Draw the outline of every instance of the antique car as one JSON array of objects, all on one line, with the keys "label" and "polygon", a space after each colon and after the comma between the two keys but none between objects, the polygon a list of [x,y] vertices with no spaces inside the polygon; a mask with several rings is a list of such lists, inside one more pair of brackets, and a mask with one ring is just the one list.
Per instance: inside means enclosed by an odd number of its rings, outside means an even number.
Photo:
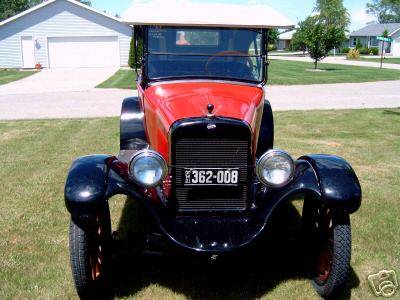
[{"label": "antique car", "polygon": [[136,63],[141,65],[137,78],[138,96],[123,100],[120,124],[120,153],[116,155],[94,155],[78,158],[70,168],[65,187],[65,202],[71,216],[70,231],[70,248],[72,272],[78,294],[82,298],[89,298],[98,289],[106,275],[113,239],[108,202],[115,195],[122,194],[145,205],[158,224],[160,234],[172,245],[194,255],[220,255],[253,245],[261,235],[268,231],[270,218],[281,205],[300,195],[304,200],[302,223],[309,250],[308,254],[313,272],[312,285],[322,297],[332,296],[345,281],[350,267],[351,245],[350,215],[358,210],[361,204],[361,188],[353,168],[343,158],[327,155],[305,155],[295,160],[285,151],[274,148],[274,120],[267,89],[268,57],[268,35],[271,28],[291,29],[293,24],[277,12],[264,5],[245,6],[224,4],[180,2],[179,8],[156,6],[150,2],[135,5],[124,17],[126,22],[134,26],[134,44]]}]

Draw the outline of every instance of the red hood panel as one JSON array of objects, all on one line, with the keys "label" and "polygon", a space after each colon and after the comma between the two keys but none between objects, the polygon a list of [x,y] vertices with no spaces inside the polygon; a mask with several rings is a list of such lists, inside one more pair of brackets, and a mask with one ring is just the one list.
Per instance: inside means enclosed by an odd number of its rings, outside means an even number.
[{"label": "red hood panel", "polygon": [[258,126],[262,116],[263,100],[263,91],[261,87],[222,83],[198,82],[190,83],[166,83],[150,87],[145,90],[139,90],[143,103],[147,134],[151,147],[161,153],[167,161],[169,157],[168,133],[172,124],[178,120],[195,117],[205,117],[207,114],[207,105],[211,103],[215,106],[214,113],[216,116],[239,119],[247,122],[251,127],[255,138],[258,134]]},{"label": "red hood panel", "polygon": [[145,91],[145,98],[153,108],[157,108],[158,112],[165,122],[170,126],[177,120],[193,117],[204,117],[207,113],[207,105],[210,103],[214,105],[214,115],[243,120],[252,125],[253,125],[256,110],[262,99],[263,92],[262,88],[240,85],[220,83],[174,83],[172,84],[164,84],[151,87]]}]

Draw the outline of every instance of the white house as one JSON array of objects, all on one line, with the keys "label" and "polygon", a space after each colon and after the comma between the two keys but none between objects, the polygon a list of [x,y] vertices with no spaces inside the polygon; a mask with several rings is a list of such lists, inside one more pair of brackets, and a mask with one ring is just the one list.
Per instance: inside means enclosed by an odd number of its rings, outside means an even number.
[{"label": "white house", "polygon": [[295,30],[287,31],[284,32],[280,34],[279,35],[277,43],[277,50],[280,51],[288,50],[290,46],[290,44],[293,38],[293,36],[296,32],[296,28]]},{"label": "white house", "polygon": [[400,56],[400,23],[390,23],[388,24],[370,24],[365,27],[351,33],[350,36],[350,47],[352,48],[356,47],[358,41],[365,47],[369,48],[374,47],[379,48],[381,51],[382,43],[376,38],[382,35],[386,29],[389,33],[389,37],[393,38],[393,43],[387,43],[385,48],[387,55]]},{"label": "white house", "polygon": [[49,0],[0,23],[0,68],[34,68],[38,63],[47,68],[101,67],[114,67],[127,66],[132,32],[132,26],[122,23],[120,19],[109,15],[73,0]]}]

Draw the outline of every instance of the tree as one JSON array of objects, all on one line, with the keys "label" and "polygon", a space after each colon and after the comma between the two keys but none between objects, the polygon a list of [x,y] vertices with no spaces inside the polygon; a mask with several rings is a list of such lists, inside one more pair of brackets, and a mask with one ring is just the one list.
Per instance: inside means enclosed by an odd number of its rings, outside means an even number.
[{"label": "tree", "polygon": [[348,11],[343,5],[343,0],[317,0],[314,10],[314,14],[302,22],[299,23],[299,28],[294,37],[293,46],[300,48],[307,48],[311,58],[314,60],[316,70],[318,66],[318,62],[328,56],[329,52],[335,48],[340,47],[342,43],[346,40],[346,32],[347,28],[350,23],[350,17]]},{"label": "tree", "polygon": [[268,36],[268,45],[275,45],[277,43],[279,36],[279,31],[276,29],[271,29],[270,31],[269,29]]},{"label": "tree", "polygon": [[[141,64],[141,60],[143,56],[143,41],[141,37],[140,31],[140,27],[137,27],[133,30],[137,30],[138,44],[136,53],[137,57],[137,60],[135,57],[135,35],[133,31],[130,47],[128,65],[133,69],[140,68],[142,63]],[[137,62],[136,64],[134,63]]]},{"label": "tree", "polygon": [[305,26],[302,26],[302,22],[301,24],[300,22],[299,27],[293,35],[289,48],[292,51],[302,51],[304,54],[307,50],[307,46],[305,42]]},{"label": "tree", "polygon": [[384,31],[382,34],[383,37],[388,38],[390,33],[389,32],[387,29],[385,30]]},{"label": "tree", "polygon": [[[47,1],[49,0],[30,0],[29,3],[30,1],[30,6],[33,6]],[[81,2],[81,3],[86,5],[91,6],[91,1],[89,0],[77,0],[75,1]]]},{"label": "tree", "polygon": [[318,16],[311,16],[304,21],[300,23],[300,31],[302,32],[301,41],[306,47],[310,55],[314,62],[315,68],[316,70],[318,67],[318,62],[327,57],[330,51],[335,48],[340,46],[345,38],[345,33],[343,29],[339,27],[326,25],[323,21],[320,20]]},{"label": "tree", "polygon": [[364,47],[363,44],[362,44],[360,39],[357,39],[355,48],[358,50],[359,50]]},{"label": "tree", "polygon": [[367,4],[367,13],[374,15],[380,23],[400,23],[400,0],[371,0],[373,1]]},{"label": "tree", "polygon": [[30,6],[30,1],[28,0],[0,0],[0,21],[2,21],[15,15],[29,8]]},{"label": "tree", "polygon": [[[26,10],[45,1],[46,0],[0,0],[0,21],[2,21],[13,16]],[[91,5],[91,1],[87,1],[83,0],[79,2],[87,5]]]},{"label": "tree", "polygon": [[350,15],[348,11],[343,4],[343,0],[317,0],[314,10],[314,12],[318,15],[319,19],[323,21],[326,25],[330,26],[334,26],[346,30],[350,23]]}]

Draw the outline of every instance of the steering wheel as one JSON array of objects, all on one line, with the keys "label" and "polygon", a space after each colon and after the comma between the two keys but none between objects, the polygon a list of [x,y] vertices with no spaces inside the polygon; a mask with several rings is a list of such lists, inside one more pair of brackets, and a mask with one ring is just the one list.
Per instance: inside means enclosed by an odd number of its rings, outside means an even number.
[{"label": "steering wheel", "polygon": [[238,51],[224,51],[217,53],[209,58],[205,66],[205,70],[208,75],[213,75],[212,73],[214,72],[210,71],[210,67],[214,62],[216,58],[224,56],[228,56],[240,58],[246,58],[247,60],[246,65],[251,68],[249,69],[253,71],[254,65],[250,57],[247,56],[248,54],[244,52]]}]

